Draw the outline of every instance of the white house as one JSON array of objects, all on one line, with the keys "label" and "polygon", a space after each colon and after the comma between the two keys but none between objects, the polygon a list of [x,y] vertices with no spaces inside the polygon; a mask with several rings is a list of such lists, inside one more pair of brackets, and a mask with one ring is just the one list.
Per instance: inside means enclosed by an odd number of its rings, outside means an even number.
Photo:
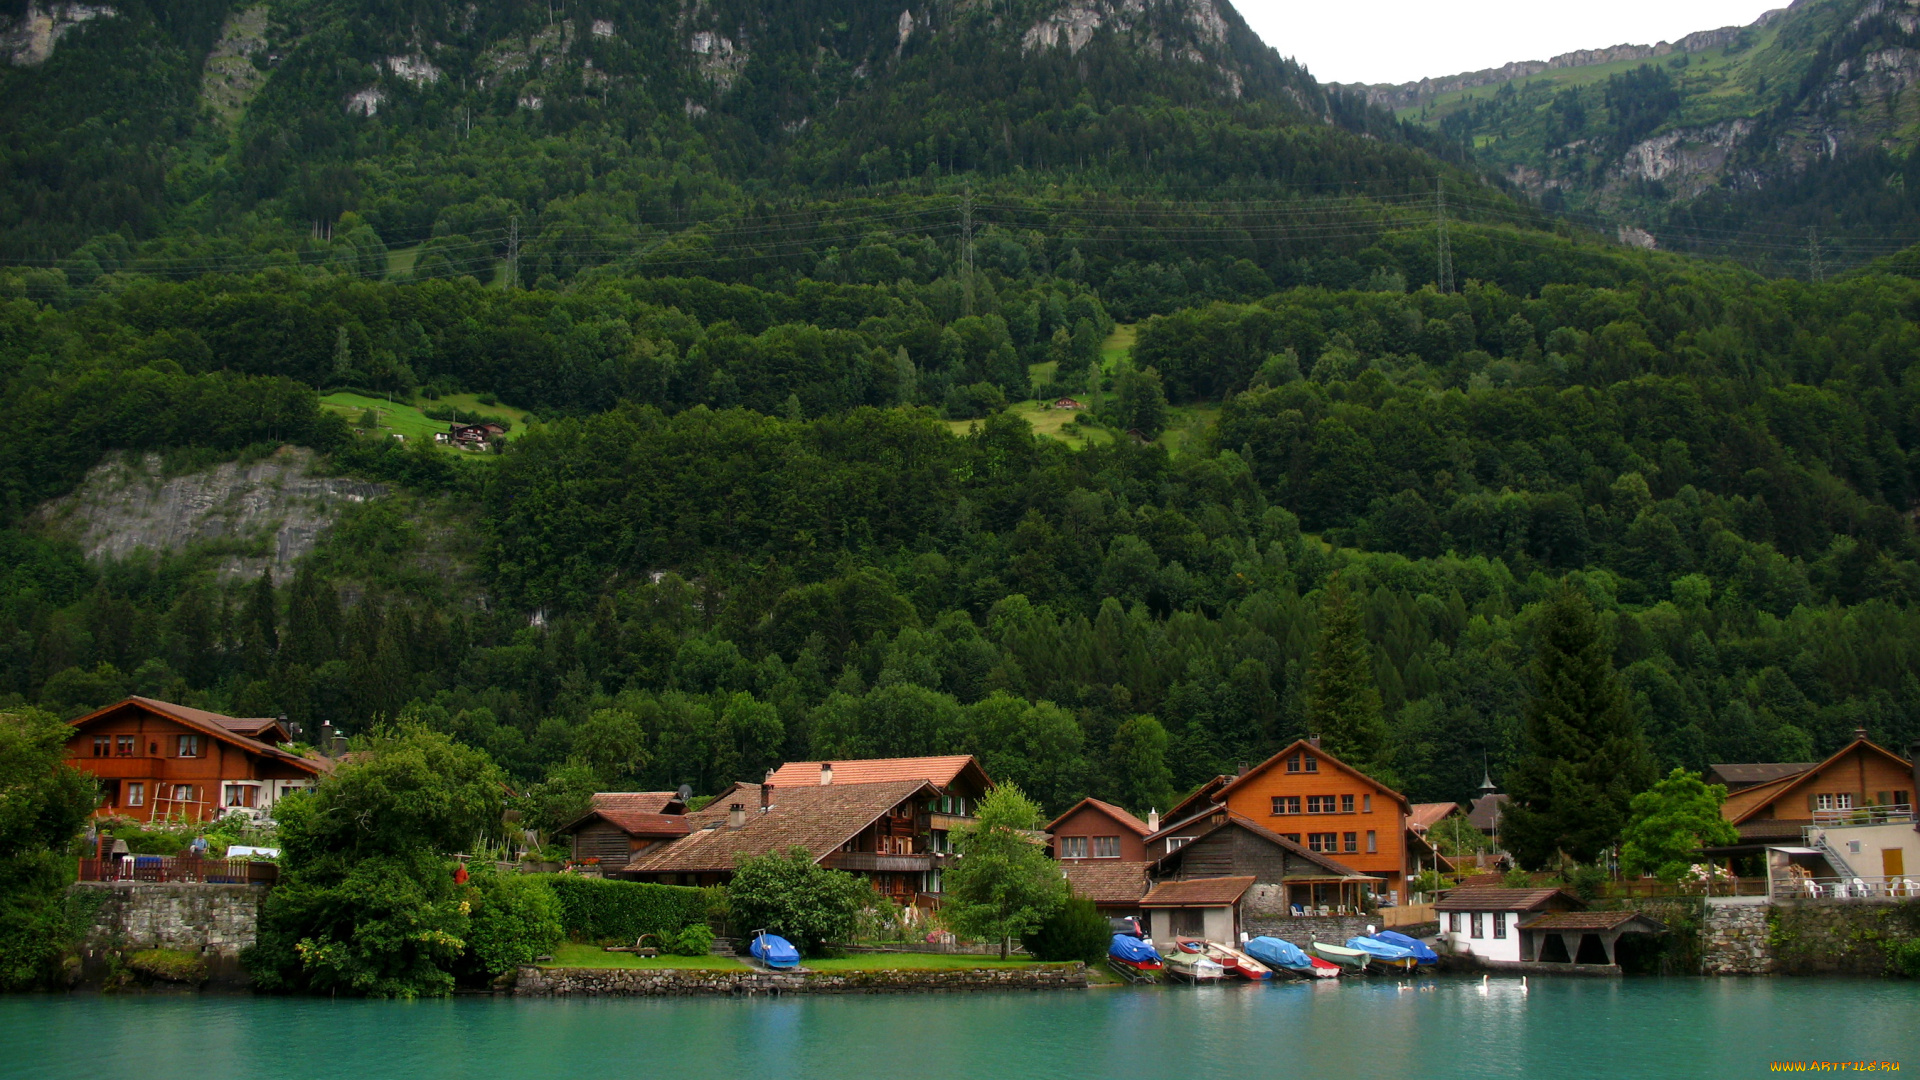
[{"label": "white house", "polygon": [[1456,954],[1470,955],[1493,962],[1517,962],[1535,959],[1523,953],[1520,923],[1546,912],[1571,911],[1584,906],[1575,896],[1555,888],[1513,888],[1472,886],[1453,889],[1434,905],[1441,921],[1441,934]]}]

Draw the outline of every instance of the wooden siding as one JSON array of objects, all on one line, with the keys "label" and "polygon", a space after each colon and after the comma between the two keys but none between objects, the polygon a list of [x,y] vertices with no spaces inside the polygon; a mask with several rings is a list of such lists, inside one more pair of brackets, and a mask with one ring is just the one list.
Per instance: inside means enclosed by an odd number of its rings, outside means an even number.
[{"label": "wooden siding", "polygon": [[604,866],[623,867],[629,860],[636,847],[627,832],[604,820],[596,820],[581,827],[572,835],[572,851],[575,862],[597,857]]},{"label": "wooden siding", "polygon": [[[1064,859],[1062,839],[1070,837],[1087,837],[1089,853],[1093,837],[1115,836],[1119,838],[1119,853],[1117,859],[1103,859],[1097,861],[1147,861],[1149,857],[1144,842],[1138,833],[1097,806],[1089,805],[1082,807],[1057,824],[1053,831],[1055,856]],[[1089,857],[1086,861],[1096,861]]]},{"label": "wooden siding", "polygon": [[[215,819],[224,813],[222,784],[226,781],[292,781],[311,785],[314,775],[293,765],[252,753],[212,734],[138,708],[129,707],[76,729],[67,744],[68,763],[100,779],[105,800],[100,812],[147,821],[160,817],[201,821]],[[182,735],[198,737],[198,757],[180,757],[179,740]],[[142,806],[126,806],[128,783],[144,784]],[[182,802],[170,798],[178,784],[195,788],[193,800]],[[106,756],[95,756],[94,739],[107,738]],[[132,754],[119,754],[121,738],[132,738]]]},{"label": "wooden siding", "polygon": [[[1357,851],[1347,852],[1343,843],[1340,850],[1325,853],[1347,867],[1386,879],[1388,889],[1404,890],[1404,878],[1410,871],[1407,859],[1405,812],[1397,797],[1377,783],[1320,759],[1318,772],[1287,772],[1284,760],[1248,778],[1227,793],[1227,804],[1233,812],[1284,836],[1300,835],[1299,844],[1310,847],[1308,837],[1315,833],[1355,833]],[[1338,808],[1340,796],[1353,796],[1354,812],[1306,813],[1309,798],[1332,797]],[[1302,812],[1295,814],[1273,814],[1272,801],[1274,797],[1299,797]],[[1367,852],[1367,832],[1374,833],[1376,851]],[[1371,810],[1364,809],[1371,795]]]},{"label": "wooden siding", "polygon": [[1822,794],[1844,794],[1852,796],[1855,808],[1897,801],[1894,796],[1904,791],[1908,804],[1914,799],[1912,770],[1858,742],[1848,752],[1781,785],[1763,785],[1732,793],[1722,811],[1729,819],[1813,821],[1816,797]]}]

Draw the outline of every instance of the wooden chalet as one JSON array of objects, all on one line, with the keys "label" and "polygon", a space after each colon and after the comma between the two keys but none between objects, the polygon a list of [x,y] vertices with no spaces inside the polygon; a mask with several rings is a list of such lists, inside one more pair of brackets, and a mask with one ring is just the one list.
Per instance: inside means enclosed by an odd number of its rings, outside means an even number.
[{"label": "wooden chalet", "polygon": [[208,823],[232,813],[262,814],[288,793],[311,788],[332,762],[303,756],[281,746],[291,738],[279,719],[237,718],[142,697],[133,697],[73,720],[67,747],[67,763],[100,779],[103,795],[97,815],[125,817],[144,822]]},{"label": "wooden chalet", "polygon": [[1267,888],[1269,913],[1307,915],[1320,910],[1358,912],[1367,893],[1377,893],[1385,883],[1380,877],[1368,875],[1332,856],[1310,850],[1291,839],[1223,807],[1215,807],[1204,820],[1179,824],[1171,830],[1185,834],[1179,843],[1148,867],[1151,874],[1159,882],[1240,877]]},{"label": "wooden chalet", "polygon": [[1802,774],[1818,766],[1818,762],[1796,763],[1722,763],[1709,765],[1703,779],[1708,784],[1716,784],[1726,787],[1729,793],[1740,791],[1763,784]]},{"label": "wooden chalet", "polygon": [[676,792],[621,792],[595,794],[586,813],[558,830],[558,834],[568,838],[573,862],[594,863],[612,869],[624,868],[637,853],[655,845],[685,837],[689,831],[685,805]]},{"label": "wooden chalet", "polygon": [[787,787],[774,784],[734,784],[702,810],[685,815],[689,831],[684,837],[640,851],[617,876],[636,880],[683,885],[710,885],[728,882],[740,859],[804,849],[821,865],[857,873],[871,880],[876,890],[902,906],[938,900],[940,869],[945,857],[932,849],[932,818],[943,797],[938,787],[923,778]]},{"label": "wooden chalet", "polygon": [[769,775],[766,782],[783,791],[812,786],[827,787],[918,780],[932,785],[937,793],[928,817],[928,841],[931,852],[952,853],[951,830],[972,820],[978,803],[995,785],[976,758],[968,754],[903,758],[794,762],[784,764]]},{"label": "wooden chalet", "polygon": [[[1871,814],[1875,808],[1904,807],[1911,813],[1916,783],[1913,763],[1870,741],[1865,730],[1856,730],[1855,739],[1820,763],[1749,785],[1730,794],[1722,806],[1723,817],[1739,829],[1740,843],[1711,851],[1721,856],[1757,854],[1769,845],[1800,844],[1808,827],[1842,824]],[[1742,776],[1739,766],[1716,766],[1724,777],[1729,769]]]},{"label": "wooden chalet", "polygon": [[1090,797],[1082,800],[1045,826],[1054,857],[1064,862],[1070,861],[1108,859],[1144,863],[1148,859],[1145,838],[1154,831],[1149,825],[1121,807]]}]

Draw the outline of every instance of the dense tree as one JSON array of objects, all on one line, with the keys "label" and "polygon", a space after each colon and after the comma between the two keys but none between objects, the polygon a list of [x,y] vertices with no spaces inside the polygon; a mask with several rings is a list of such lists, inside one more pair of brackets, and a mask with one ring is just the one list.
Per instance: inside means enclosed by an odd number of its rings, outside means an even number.
[{"label": "dense tree", "polygon": [[26,989],[51,978],[70,938],[64,892],[73,875],[68,849],[96,804],[96,784],[92,777],[65,765],[66,740],[71,730],[56,717],[35,709],[0,711],[0,989]]},{"label": "dense tree", "polygon": [[1372,650],[1363,629],[1359,607],[1337,577],[1326,588],[1319,610],[1319,636],[1309,673],[1308,729],[1321,737],[1324,748],[1349,763],[1390,783],[1387,749],[1387,731],[1382,715],[1381,695],[1375,683]]},{"label": "dense tree", "polygon": [[807,955],[818,955],[826,943],[850,938],[859,909],[873,902],[873,890],[864,880],[850,874],[819,866],[805,849],[797,846],[790,851],[741,859],[730,882],[728,896],[734,921],[744,932],[765,931],[788,939]]},{"label": "dense tree", "polygon": [[1719,812],[1727,793],[1724,786],[1706,784],[1700,775],[1676,768],[1671,774],[1633,797],[1630,807],[1632,816],[1624,831],[1620,855],[1622,868],[1631,873],[1649,874],[1671,883],[1680,880],[1697,860],[1700,848],[1734,844],[1739,840],[1738,830]]},{"label": "dense tree", "polygon": [[1038,808],[1015,784],[1001,784],[980,801],[974,821],[956,830],[954,840],[959,857],[945,873],[943,916],[956,931],[974,938],[1000,941],[1002,959],[1007,957],[1011,940],[1038,931],[1066,900],[1069,891],[1055,863],[1033,837],[1045,822]]}]

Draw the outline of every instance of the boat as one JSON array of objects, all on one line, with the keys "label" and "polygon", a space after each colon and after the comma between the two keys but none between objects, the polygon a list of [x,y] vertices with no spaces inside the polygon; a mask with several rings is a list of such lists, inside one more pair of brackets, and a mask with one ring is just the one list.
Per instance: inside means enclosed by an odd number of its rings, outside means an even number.
[{"label": "boat", "polygon": [[1382,931],[1372,935],[1375,939],[1412,950],[1419,966],[1429,966],[1437,964],[1438,954],[1425,943],[1416,938],[1393,931]]},{"label": "boat", "polygon": [[1214,981],[1224,980],[1227,976],[1227,971],[1222,965],[1199,952],[1176,948],[1164,956],[1166,970],[1169,976],[1189,982]]},{"label": "boat", "polygon": [[1181,937],[1174,940],[1179,951],[1199,954],[1219,964],[1229,975],[1253,981],[1265,981],[1273,978],[1273,971],[1265,965],[1243,951],[1211,940]]},{"label": "boat", "polygon": [[1321,959],[1355,971],[1364,971],[1373,958],[1371,954],[1366,951],[1324,943],[1316,940],[1311,942],[1309,951],[1315,956]]},{"label": "boat", "polygon": [[797,967],[800,959],[798,951],[792,944],[782,937],[770,934],[763,929],[756,932],[750,947],[751,956],[773,970],[785,970]]},{"label": "boat", "polygon": [[1164,970],[1165,965],[1163,959],[1150,943],[1130,935],[1118,933],[1112,936],[1108,956],[1111,963],[1125,967],[1137,972],[1148,972]]},{"label": "boat", "polygon": [[1340,970],[1338,966],[1311,956],[1291,943],[1279,938],[1262,936],[1250,939],[1245,946],[1245,951],[1264,964],[1277,971],[1283,970],[1302,978],[1336,978]]},{"label": "boat", "polygon": [[1415,967],[1417,960],[1411,949],[1381,941],[1376,938],[1364,936],[1357,936],[1346,941],[1346,948],[1361,951],[1371,956],[1374,962],[1392,970],[1409,971]]}]

